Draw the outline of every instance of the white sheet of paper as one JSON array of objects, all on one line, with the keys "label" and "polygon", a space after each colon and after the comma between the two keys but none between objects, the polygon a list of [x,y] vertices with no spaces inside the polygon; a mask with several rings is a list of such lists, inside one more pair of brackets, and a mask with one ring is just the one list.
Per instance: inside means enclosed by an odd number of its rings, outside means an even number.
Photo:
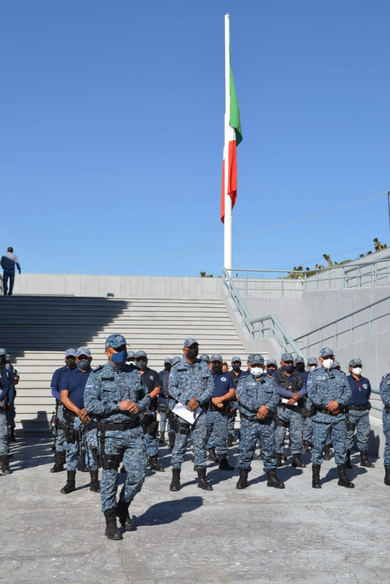
[{"label": "white sheet of paper", "polygon": [[188,407],[178,402],[172,410],[173,414],[174,413],[192,425],[203,410],[199,406],[196,411],[191,411]]},{"label": "white sheet of paper", "polygon": [[[281,402],[285,404],[287,404],[289,400],[285,398],[282,398]],[[298,405],[298,402],[295,402],[295,403],[291,405],[296,406]]]}]

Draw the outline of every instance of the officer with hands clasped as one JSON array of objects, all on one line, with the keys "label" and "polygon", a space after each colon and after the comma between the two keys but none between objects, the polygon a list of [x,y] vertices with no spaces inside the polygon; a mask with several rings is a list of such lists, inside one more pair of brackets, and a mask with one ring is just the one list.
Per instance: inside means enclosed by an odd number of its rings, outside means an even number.
[{"label": "officer with hands clasped", "polygon": [[353,446],[355,428],[357,435],[357,443],[360,453],[360,466],[367,467],[375,467],[368,459],[368,444],[370,429],[369,412],[371,408],[370,400],[371,390],[370,381],[361,375],[363,366],[362,362],[359,358],[355,358],[350,361],[349,366],[350,374],[347,378],[352,391],[352,396],[347,407],[347,468],[352,468],[351,461],[351,450]]},{"label": "officer with hands clasped", "polygon": [[276,406],[279,401],[278,390],[275,381],[268,376],[265,372],[263,356],[257,354],[249,356],[250,374],[240,380],[237,390],[237,395],[241,416],[241,434],[238,464],[240,473],[239,479],[236,485],[236,489],[245,489],[247,485],[248,474],[251,469],[251,463],[258,439],[263,458],[264,470],[268,476],[267,486],[283,489],[285,485],[276,477],[275,434],[275,428],[274,415]]},{"label": "officer with hands clasped", "polygon": [[385,437],[385,445],[383,458],[384,458],[385,473],[384,484],[390,487],[390,372],[385,374],[382,378],[379,389],[382,401],[384,406],[383,411],[382,418],[383,426],[383,430]]},{"label": "officer with hands clasped", "polygon": [[[150,396],[139,371],[129,372],[126,363],[127,356],[125,336],[113,334],[106,339],[105,350],[108,361],[106,365],[97,369],[90,377],[85,392],[84,400],[87,413],[97,419],[98,439],[98,458],[103,470],[100,488],[102,510],[105,516],[107,526],[105,534],[108,539],[117,540],[124,539],[117,526],[116,515],[126,531],[134,530],[134,523],[129,514],[128,509],[136,494],[140,491],[145,478],[147,459],[140,422],[140,415],[148,410],[150,403]],[[126,478],[117,504],[116,498],[118,483],[118,468],[122,460],[126,471]]]},{"label": "officer with hands clasped", "polygon": [[211,371],[208,365],[203,361],[197,358],[199,347],[198,343],[193,337],[185,340],[183,350],[184,356],[179,362],[174,364],[170,372],[168,389],[169,395],[176,402],[188,407],[190,411],[195,412],[198,408],[202,409],[192,425],[174,413],[171,418],[172,422],[171,426],[175,431],[176,436],[172,454],[172,481],[170,487],[170,491],[178,491],[180,487],[180,476],[181,466],[184,460],[189,433],[192,429],[193,450],[195,459],[195,465],[198,475],[198,488],[210,491],[214,489],[206,480],[207,444],[208,433],[206,412],[210,401],[213,396],[215,387]]},{"label": "officer with hands clasped", "polygon": [[[0,369],[0,466],[3,474],[11,474],[9,463],[10,458],[9,453],[9,443],[8,428],[6,408],[7,407],[8,397],[11,385],[10,380]],[[0,348],[0,363],[5,364],[6,356],[7,353],[5,348]]]},{"label": "officer with hands clasped", "polygon": [[337,370],[333,370],[334,356],[333,350],[329,348],[323,348],[320,352],[319,360],[321,367],[311,372],[308,378],[308,398],[311,402],[313,434],[312,465],[312,487],[317,489],[321,488],[320,477],[320,469],[324,458],[323,451],[330,435],[332,439],[339,476],[338,485],[352,489],[355,485],[347,479],[346,472],[347,448],[346,444],[347,436],[345,409],[351,399],[352,393],[350,386],[344,373]]}]

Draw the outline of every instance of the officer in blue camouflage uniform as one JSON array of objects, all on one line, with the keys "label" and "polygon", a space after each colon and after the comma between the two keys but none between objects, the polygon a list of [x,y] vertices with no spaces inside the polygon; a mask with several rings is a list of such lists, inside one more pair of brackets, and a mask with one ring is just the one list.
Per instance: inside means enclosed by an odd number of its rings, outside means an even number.
[{"label": "officer in blue camouflage uniform", "polygon": [[275,432],[274,414],[279,398],[276,382],[265,374],[264,357],[258,354],[253,354],[249,356],[250,374],[240,379],[237,390],[237,394],[241,416],[241,434],[238,464],[240,473],[239,479],[236,485],[236,489],[246,489],[248,482],[248,475],[251,468],[251,463],[257,440],[259,440],[263,459],[263,466],[268,478],[267,487],[284,488],[284,484],[276,477]]},{"label": "officer in blue camouflage uniform", "polygon": [[280,368],[272,375],[277,385],[280,398],[276,411],[276,427],[275,438],[277,466],[282,466],[282,460],[284,453],[284,442],[286,434],[286,428],[289,427],[291,444],[291,452],[293,456],[292,467],[303,468],[306,466],[301,459],[302,447],[302,413],[303,401],[307,392],[307,387],[301,374],[295,370],[294,359],[290,353],[283,353],[281,356]]},{"label": "officer in blue camouflage uniform", "polygon": [[382,401],[384,405],[382,417],[383,425],[383,430],[385,437],[384,459],[385,473],[384,484],[390,487],[390,372],[384,375],[381,380],[379,389]]},{"label": "officer in blue camouflage uniform", "polygon": [[228,446],[227,448],[229,415],[230,409],[230,400],[235,398],[235,385],[233,380],[229,373],[222,373],[222,366],[223,360],[221,354],[213,354],[211,357],[212,371],[215,388],[214,393],[207,412],[207,420],[209,439],[208,443],[210,446],[210,438],[214,452],[218,458],[220,470],[232,470],[235,468],[229,464],[227,460]]},{"label": "officer in blue camouflage uniform", "polygon": [[368,459],[368,443],[370,431],[370,427],[369,412],[371,408],[370,400],[371,390],[371,385],[369,380],[361,375],[363,366],[362,362],[359,358],[355,358],[350,361],[349,365],[350,375],[346,377],[352,389],[352,396],[347,408],[347,468],[352,468],[351,461],[351,451],[353,446],[355,429],[357,436],[357,445],[360,452],[360,466],[367,467],[375,467]]},{"label": "officer in blue camouflage uniform", "polygon": [[324,458],[323,451],[328,439],[332,438],[339,478],[337,485],[353,489],[354,484],[347,479],[346,471],[347,448],[346,444],[347,436],[346,421],[344,411],[352,396],[352,391],[344,373],[333,369],[334,355],[333,350],[329,348],[323,348],[320,352],[319,360],[321,367],[311,372],[308,379],[308,397],[312,405],[313,443],[312,456],[312,488],[321,488],[320,477],[320,469]]},{"label": "officer in blue camouflage uniform", "polygon": [[189,433],[192,431],[193,448],[195,460],[195,465],[198,475],[198,487],[204,490],[213,490],[206,478],[207,444],[208,433],[207,426],[207,409],[214,392],[214,383],[209,366],[203,361],[197,358],[199,350],[198,342],[193,338],[187,338],[184,343],[183,351],[184,355],[180,361],[174,364],[170,372],[168,389],[170,397],[177,402],[188,407],[191,412],[201,408],[201,413],[192,425],[173,413],[171,425],[175,431],[175,442],[172,454],[172,481],[170,487],[170,491],[178,491],[180,487],[180,478],[181,466],[184,460]]},{"label": "officer in blue camouflage uniform", "polygon": [[[229,413],[228,434],[228,447],[232,447],[235,439],[235,424],[237,413],[239,410],[238,403],[236,397],[230,402],[231,409]],[[236,390],[237,389],[239,381],[244,372],[241,369],[241,358],[236,355],[231,358],[231,369],[229,372],[234,382]]]},{"label": "officer in blue camouflage uniform", "polygon": [[[4,375],[2,370],[0,370],[0,466],[1,470],[4,475],[13,473],[10,469],[9,462],[10,458],[9,453],[9,442],[8,427],[6,409],[10,387],[10,382],[8,377]],[[0,364],[4,365],[6,360],[6,349],[0,347]]]},{"label": "officer in blue camouflage uniform", "polygon": [[64,465],[66,460],[65,437],[64,430],[65,426],[64,411],[64,407],[61,402],[60,389],[60,379],[65,373],[76,368],[76,349],[70,348],[65,351],[65,365],[55,370],[52,377],[51,384],[51,392],[56,401],[56,420],[55,425],[56,429],[55,442],[55,461],[54,465],[50,470],[51,473],[57,473],[65,470]]},{"label": "officer in blue camouflage uniform", "polygon": [[169,420],[168,413],[168,399],[167,395],[168,387],[169,375],[172,365],[172,359],[167,357],[164,361],[164,369],[158,373],[162,384],[161,390],[158,396],[158,410],[160,418],[160,422],[159,429],[160,434],[159,443],[165,443],[165,430],[167,427],[167,433],[169,436],[170,430]]},{"label": "officer in blue camouflage uniform", "polygon": [[[149,409],[151,399],[148,390],[142,380],[140,372],[133,369],[129,372],[126,363],[127,354],[125,337],[119,334],[112,334],[105,341],[105,352],[108,359],[108,363],[90,375],[84,397],[87,412],[98,420],[97,426],[98,430],[99,460],[103,469],[101,483],[101,502],[107,525],[105,534],[108,539],[119,540],[123,538],[117,526],[116,515],[126,531],[134,530],[134,523],[128,512],[129,507],[135,496],[141,489],[146,473],[147,458],[140,421],[140,415]],[[117,503],[116,497],[118,485],[118,468],[122,460],[126,471],[126,478]]]}]

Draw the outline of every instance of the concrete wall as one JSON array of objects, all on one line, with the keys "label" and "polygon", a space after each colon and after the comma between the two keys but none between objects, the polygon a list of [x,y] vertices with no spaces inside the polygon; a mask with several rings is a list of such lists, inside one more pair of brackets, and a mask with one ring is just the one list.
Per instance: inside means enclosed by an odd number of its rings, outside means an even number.
[{"label": "concrete wall", "polygon": [[186,299],[190,298],[199,299],[220,298],[221,278],[160,277],[140,276],[122,276],[55,274],[26,274],[16,275],[14,294],[43,295],[65,295],[95,297],[106,297],[108,293],[113,293],[115,298],[157,298]]}]

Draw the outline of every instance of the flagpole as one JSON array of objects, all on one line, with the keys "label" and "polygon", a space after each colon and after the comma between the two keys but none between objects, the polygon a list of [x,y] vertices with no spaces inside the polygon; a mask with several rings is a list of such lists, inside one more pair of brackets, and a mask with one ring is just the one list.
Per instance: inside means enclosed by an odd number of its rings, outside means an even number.
[{"label": "flagpole", "polygon": [[232,255],[233,251],[232,246],[232,201],[228,193],[229,161],[229,133],[230,111],[230,16],[229,13],[225,15],[225,115],[224,128],[225,144],[224,187],[224,200],[225,206],[224,229],[224,267],[228,270],[232,270]]}]

